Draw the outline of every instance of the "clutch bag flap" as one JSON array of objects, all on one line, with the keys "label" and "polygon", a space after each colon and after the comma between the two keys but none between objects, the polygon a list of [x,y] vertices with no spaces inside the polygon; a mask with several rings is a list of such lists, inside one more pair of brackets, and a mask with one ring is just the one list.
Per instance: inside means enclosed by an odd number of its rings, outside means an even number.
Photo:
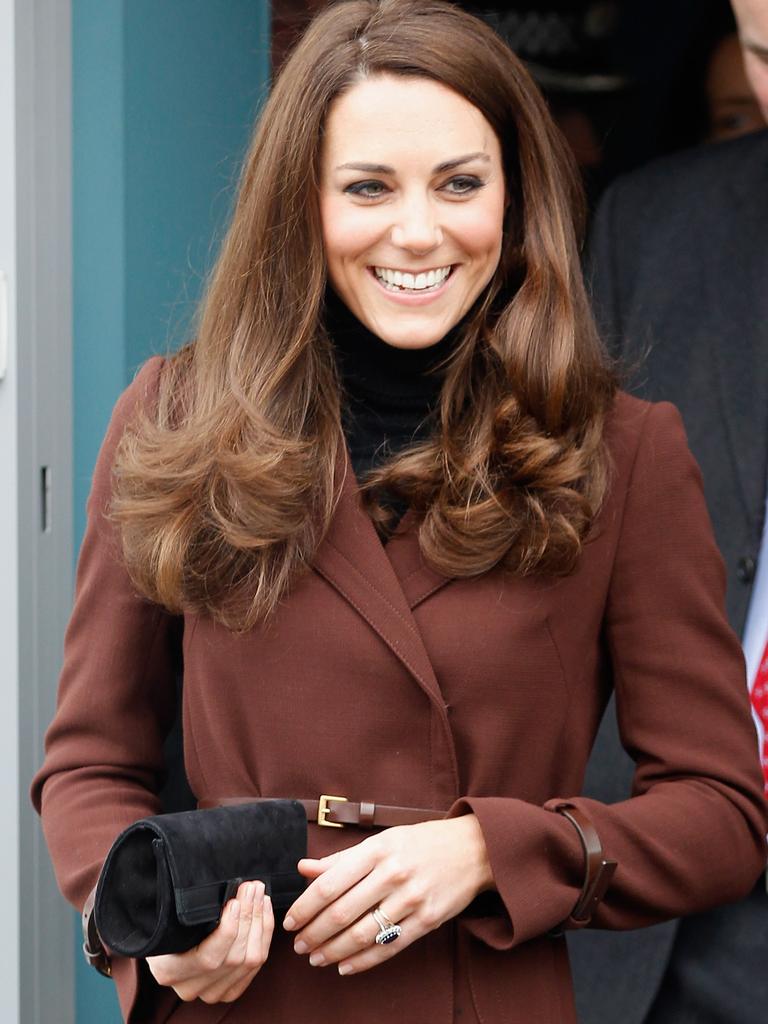
[{"label": "clutch bag flap", "polygon": [[241,881],[262,880],[277,912],[288,908],[307,885],[297,870],[297,861],[306,855],[307,823],[304,809],[298,801],[272,800],[144,818],[128,827],[114,843],[106,859],[97,888],[94,911],[100,938],[114,952],[133,957],[185,951],[198,943],[216,927],[226,900],[234,896]]}]

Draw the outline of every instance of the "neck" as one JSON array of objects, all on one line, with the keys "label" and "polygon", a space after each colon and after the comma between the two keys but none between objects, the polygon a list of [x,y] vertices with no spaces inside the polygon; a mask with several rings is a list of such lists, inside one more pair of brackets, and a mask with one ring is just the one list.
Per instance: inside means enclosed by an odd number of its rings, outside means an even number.
[{"label": "neck", "polygon": [[329,290],[326,300],[325,315],[326,328],[333,341],[340,375],[346,389],[356,394],[387,395],[405,400],[411,397],[437,398],[442,384],[442,370],[458,339],[459,330],[455,328],[435,344],[422,348],[413,349],[396,347],[384,341],[356,318],[334,293]]},{"label": "neck", "polygon": [[342,390],[342,422],[354,470],[359,478],[411,445],[428,437],[434,426],[444,375],[444,366],[460,335],[458,327],[436,344],[422,349],[402,349],[389,345],[363,325],[335,296],[329,293],[325,314],[325,326],[333,342]]}]

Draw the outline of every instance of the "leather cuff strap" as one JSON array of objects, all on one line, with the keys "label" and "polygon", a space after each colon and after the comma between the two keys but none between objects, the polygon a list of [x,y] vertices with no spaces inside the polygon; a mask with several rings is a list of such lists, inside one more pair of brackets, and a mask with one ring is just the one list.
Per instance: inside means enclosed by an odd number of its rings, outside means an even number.
[{"label": "leather cuff strap", "polygon": [[588,814],[581,808],[567,801],[550,801],[545,805],[547,809],[560,814],[569,820],[576,830],[580,840],[584,856],[585,874],[580,895],[568,918],[549,933],[553,935],[561,935],[564,930],[580,928],[589,924],[597,906],[607,890],[617,866],[617,862],[604,857],[603,848],[598,834]]},{"label": "leather cuff strap", "polygon": [[97,930],[93,914],[93,909],[95,900],[96,888],[94,888],[87,897],[82,913],[83,953],[87,963],[105,977],[112,977],[111,961],[102,942]]}]

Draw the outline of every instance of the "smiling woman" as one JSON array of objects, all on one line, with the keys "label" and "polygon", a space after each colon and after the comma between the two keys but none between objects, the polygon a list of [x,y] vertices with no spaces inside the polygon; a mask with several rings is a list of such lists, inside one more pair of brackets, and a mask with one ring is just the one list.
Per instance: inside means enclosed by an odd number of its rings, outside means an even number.
[{"label": "smiling woman", "polygon": [[[221,879],[222,893],[237,889],[213,932],[190,950],[111,963],[129,1022],[173,1023],[410,1024],[575,1024],[564,929],[588,924],[629,929],[746,893],[764,863],[765,811],[738,645],[723,616],[720,565],[677,413],[619,394],[589,313],[579,268],[580,196],[570,158],[522,64],[486,25],[441,0],[347,0],[318,17],[284,66],[256,130],[231,227],[207,293],[195,339],[173,357],[149,361],[117,406],[95,476],[57,712],[33,791],[65,894],[82,906],[117,832],[157,809],[163,737],[173,718],[179,625],[183,627],[185,761],[192,789],[205,805],[261,797],[298,799],[308,815],[308,856],[297,864],[308,884],[277,928],[264,878]],[[578,797],[590,746],[615,681],[624,742],[637,760],[634,797],[614,807]]]},{"label": "smiling woman", "polygon": [[363,80],[336,99],[328,113],[322,149],[320,207],[329,281],[340,298],[358,319],[382,340],[399,348],[433,345],[463,318],[496,272],[501,252],[505,203],[504,174],[500,143],[482,113],[455,91],[429,79],[379,75]]},{"label": "smiling woman", "polygon": [[[345,417],[327,296],[338,295],[374,340],[405,349],[431,347],[461,323],[460,337],[452,340],[438,401],[414,417],[412,433],[421,443],[406,447],[359,482],[368,508],[384,536],[394,523],[386,498],[420,513],[419,544],[430,564],[453,575],[471,576],[500,563],[520,571],[565,572],[572,568],[606,486],[602,426],[615,384],[597,339],[580,275],[577,230],[582,218],[582,198],[572,158],[523,65],[485,24],[448,5],[420,7],[400,0],[372,4],[342,3],[315,20],[276,81],[246,161],[235,217],[204,303],[197,340],[165,366],[159,384],[159,436],[149,422],[121,447],[115,502],[126,560],[140,590],[168,607],[201,606],[232,627],[250,626],[273,611],[311,558],[332,517],[338,490],[340,429]],[[152,483],[154,451],[161,452],[162,497]],[[434,294],[416,286],[417,274],[435,272]],[[221,528],[212,525],[204,496],[210,487]],[[234,379],[209,374],[206,353]],[[442,429],[424,433],[418,426],[433,413]],[[150,528],[144,513],[157,502],[158,515]],[[181,459],[174,472],[171,443]]]}]

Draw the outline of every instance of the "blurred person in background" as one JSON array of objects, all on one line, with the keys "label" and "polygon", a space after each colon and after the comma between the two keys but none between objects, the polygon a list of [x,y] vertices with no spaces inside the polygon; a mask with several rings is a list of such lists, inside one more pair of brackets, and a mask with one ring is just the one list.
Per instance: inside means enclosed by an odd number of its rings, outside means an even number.
[{"label": "blurred person in background", "polygon": [[[727,606],[732,626],[742,637],[760,751],[768,771],[765,727],[768,714],[768,531],[765,520],[768,465],[768,187],[768,133],[762,132],[663,159],[613,184],[600,203],[592,235],[590,264],[595,307],[605,336],[629,366],[640,366],[635,383],[644,398],[672,400],[682,411],[692,449],[703,470],[706,495],[728,574]],[[768,899],[765,876],[744,901],[644,931],[607,937],[584,931],[570,937],[579,1019],[594,1024],[757,1024],[768,1019]],[[604,720],[588,770],[584,793],[613,803],[630,794],[631,764],[621,750],[612,714]],[[763,109],[768,110],[768,7],[764,0],[733,0],[745,66]]]},{"label": "blurred person in background", "polygon": [[522,58],[546,96],[552,115],[569,143],[581,171],[592,208],[612,179],[658,156],[697,144],[759,129],[764,122],[746,77],[733,15],[727,0],[648,0],[517,0],[505,6],[471,2],[463,3],[487,20]]},{"label": "blurred person in background", "polygon": [[766,121],[746,74],[744,55],[738,34],[734,31],[720,38],[711,55],[707,71],[706,89],[709,129],[707,141],[714,142],[721,141],[760,130],[766,126]]}]

